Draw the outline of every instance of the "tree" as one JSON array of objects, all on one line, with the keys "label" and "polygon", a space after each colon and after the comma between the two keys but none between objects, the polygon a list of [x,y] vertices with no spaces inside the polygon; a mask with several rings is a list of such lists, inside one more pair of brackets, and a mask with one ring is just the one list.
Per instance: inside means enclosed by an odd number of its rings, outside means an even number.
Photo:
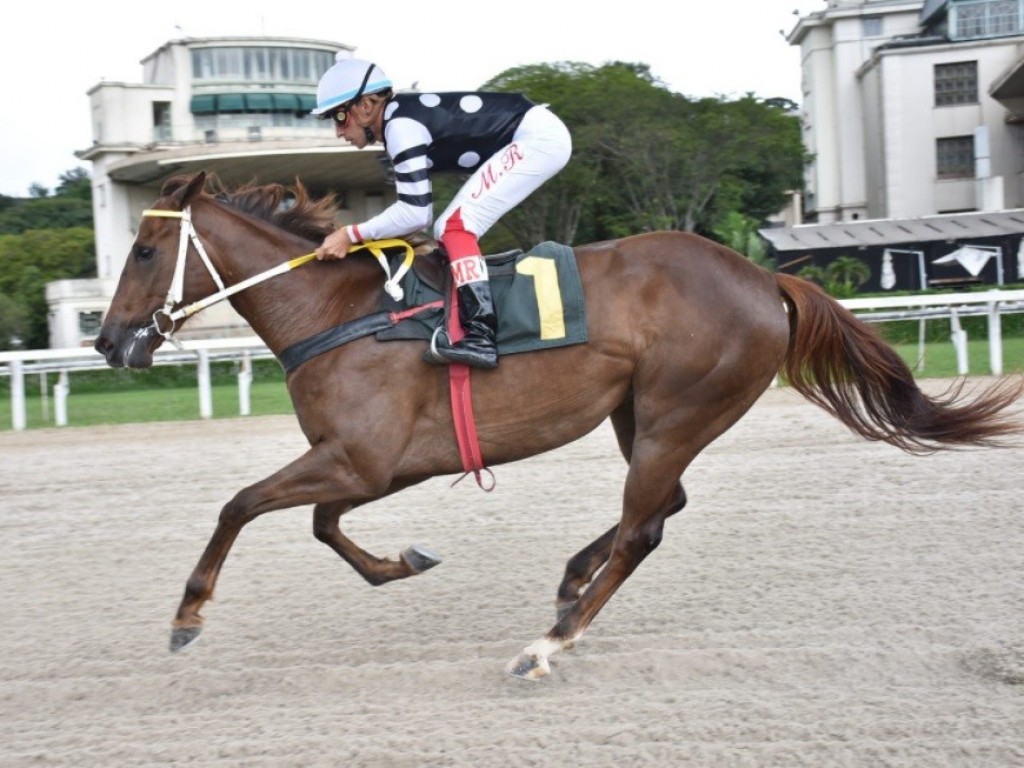
[{"label": "tree", "polygon": [[0,198],[0,348],[9,348],[12,338],[18,338],[25,347],[43,348],[48,345],[48,308],[45,295],[45,285],[53,280],[95,277],[95,244],[92,215],[90,178],[85,169],[79,167],[61,174],[60,182],[54,195],[39,184],[32,185],[29,198]]},{"label": "tree", "polygon": [[[4,298],[3,306],[5,322],[20,323],[18,334],[27,348],[44,348],[48,346],[48,308],[45,295],[45,285],[54,280],[95,276],[95,247],[93,229],[79,227],[73,228],[28,231],[19,235],[0,235],[0,293]],[[10,341],[0,337],[0,346]]]},{"label": "tree", "polygon": [[9,350],[24,346],[24,340],[28,333],[29,321],[28,317],[29,313],[23,303],[3,293],[0,293],[0,350]]},{"label": "tree", "polygon": [[825,267],[811,266],[805,267],[798,272],[800,276],[818,283],[829,294],[838,298],[848,298],[854,295],[859,287],[870,278],[870,267],[864,262],[854,257],[840,256],[831,262]]},{"label": "tree", "polygon": [[568,166],[501,221],[524,248],[546,238],[572,243],[578,235],[590,240],[621,236],[652,229],[679,229],[709,233],[717,220],[734,210],[760,220],[785,206],[788,190],[801,188],[804,156],[797,119],[788,100],[761,100],[749,95],[735,102],[722,99],[693,99],[671,92],[651,74],[648,65],[612,62],[601,66],[566,62],[515,68],[502,73],[483,87],[496,90],[521,91],[538,103],[548,103],[566,123],[573,137],[574,152]]},{"label": "tree", "polygon": [[24,199],[12,199],[12,204],[0,207],[0,234],[16,234],[35,229],[52,229],[72,227],[92,227],[91,180],[85,169],[79,167],[60,175],[60,182],[54,195],[50,196],[46,188],[34,183],[31,189],[31,197]]},{"label": "tree", "polygon": [[41,269],[31,264],[20,272],[14,288],[14,299],[24,308],[26,320],[21,339],[24,347],[31,349],[45,348],[49,345],[48,308],[45,294],[46,280]]},{"label": "tree", "polygon": [[595,219],[614,220],[623,207],[608,171],[609,149],[606,137],[628,126],[627,112],[662,98],[669,93],[653,79],[647,66],[613,62],[600,67],[576,62],[562,62],[555,64],[531,65],[508,70],[484,85],[486,89],[523,92],[535,102],[548,104],[565,122],[573,138],[573,155],[567,167],[504,218],[501,224],[523,248],[546,238],[571,244],[580,233],[589,239],[600,239],[603,227]]},{"label": "tree", "polygon": [[91,202],[91,179],[86,169],[82,167],[77,167],[59,175],[60,182],[54,196],[65,198],[71,198]]},{"label": "tree", "polygon": [[654,115],[648,117],[641,139],[636,140],[627,132],[616,134],[614,173],[628,194],[627,199],[636,222],[644,229],[672,228],[709,234],[716,220],[733,209],[760,221],[785,206],[788,190],[801,187],[804,156],[797,119],[750,95],[736,101],[713,98],[692,100],[676,95]]},{"label": "tree", "polygon": [[56,229],[74,227],[93,227],[91,204],[87,201],[71,197],[45,197],[24,200],[17,205],[0,213],[0,234],[18,234],[33,230]]},{"label": "tree", "polygon": [[764,241],[758,234],[758,220],[735,211],[730,211],[725,216],[721,217],[713,229],[715,239],[746,257],[756,264],[769,269],[775,269],[775,262],[767,254],[767,248]]},{"label": "tree", "polygon": [[[759,99],[750,94],[730,104],[740,125],[739,136],[747,140],[732,178],[740,186],[740,209],[748,216],[763,221],[786,206],[793,191],[803,189],[803,168],[809,156],[803,145],[795,104],[788,100],[779,98]],[[716,215],[723,211],[723,206],[715,204]]]}]

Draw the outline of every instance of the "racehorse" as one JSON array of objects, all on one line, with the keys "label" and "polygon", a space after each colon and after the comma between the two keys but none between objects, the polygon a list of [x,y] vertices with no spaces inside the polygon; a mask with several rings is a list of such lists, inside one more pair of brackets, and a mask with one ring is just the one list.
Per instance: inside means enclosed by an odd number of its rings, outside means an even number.
[{"label": "racehorse", "polygon": [[[587,308],[587,343],[503,357],[497,369],[473,372],[473,403],[482,455],[491,467],[542,453],[580,438],[609,418],[628,467],[619,522],[569,559],[556,596],[557,619],[552,628],[511,662],[506,671],[525,679],[550,673],[549,656],[574,644],[612,595],[662,539],[664,521],[687,504],[681,477],[696,455],[739,420],[778,376],[862,437],[918,454],[956,446],[1001,446],[1022,427],[1007,410],[1024,389],[1021,379],[1006,377],[971,397],[957,387],[937,398],[921,392],[906,364],[878,335],[816,286],[798,277],[770,273],[720,244],[682,232],[654,232],[574,248]],[[237,493],[221,510],[215,530],[188,582],[172,625],[171,650],[180,650],[197,638],[222,565],[243,525],[272,510],[313,504],[313,532],[373,586],[416,575],[440,561],[428,550],[411,546],[395,558],[379,558],[363,550],[340,530],[339,519],[344,513],[433,477],[462,470],[444,369],[422,362],[422,341],[377,342],[370,336],[322,353],[287,373],[287,388],[310,449],[282,469]],[[313,247],[335,226],[333,198],[313,199],[302,186],[246,184],[232,191],[201,174],[169,180],[142,221],[95,346],[112,367],[146,368],[167,336],[171,310],[247,280]],[[313,334],[378,311],[383,277],[375,261],[354,253],[341,262],[313,262],[233,294],[230,302],[275,355]]]}]

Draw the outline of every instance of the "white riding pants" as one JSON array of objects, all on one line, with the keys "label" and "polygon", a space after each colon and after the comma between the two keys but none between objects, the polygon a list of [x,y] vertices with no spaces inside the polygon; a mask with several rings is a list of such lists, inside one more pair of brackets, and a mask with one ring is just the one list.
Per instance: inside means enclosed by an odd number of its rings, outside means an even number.
[{"label": "white riding pants", "polygon": [[484,162],[469,178],[440,217],[434,221],[434,234],[436,239],[441,240],[448,219],[460,208],[462,222],[465,229],[480,238],[506,213],[515,207],[563,168],[571,156],[572,144],[569,132],[563,122],[543,105],[533,107],[525,114],[510,143]]}]

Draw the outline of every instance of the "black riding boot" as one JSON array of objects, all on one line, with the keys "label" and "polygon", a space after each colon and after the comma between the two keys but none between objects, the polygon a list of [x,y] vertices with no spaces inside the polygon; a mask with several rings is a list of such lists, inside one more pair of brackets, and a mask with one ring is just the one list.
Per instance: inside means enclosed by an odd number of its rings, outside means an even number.
[{"label": "black riding boot", "polygon": [[494,368],[498,365],[496,340],[497,322],[488,281],[481,280],[462,285],[456,288],[459,319],[466,336],[453,345],[444,331],[437,333],[425,357],[428,362],[439,364],[459,363],[480,368]]}]

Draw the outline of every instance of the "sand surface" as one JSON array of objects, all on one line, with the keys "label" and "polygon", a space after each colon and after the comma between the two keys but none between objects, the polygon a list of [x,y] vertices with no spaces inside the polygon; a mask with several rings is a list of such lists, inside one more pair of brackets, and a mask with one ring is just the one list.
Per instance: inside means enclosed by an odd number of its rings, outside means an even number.
[{"label": "sand surface", "polygon": [[503,665],[548,629],[554,619],[553,598],[567,557],[615,522],[625,470],[608,426],[557,452],[497,469],[494,493],[441,477],[343,518],[344,530],[372,553],[391,556],[413,542],[444,555],[442,566],[415,578],[373,589],[312,535],[310,508],[273,513],[245,528],[224,568],[201,641],[181,655],[167,653],[169,622],[224,501],[302,452],[303,439],[291,417],[0,433],[0,766],[412,766],[754,766],[1024,766],[1024,449],[963,451],[920,458],[861,440],[793,392],[770,390],[744,420],[701,455],[684,478],[691,504],[668,523],[664,542],[608,604],[575,650],[553,657],[553,675],[536,684],[505,676]]}]

